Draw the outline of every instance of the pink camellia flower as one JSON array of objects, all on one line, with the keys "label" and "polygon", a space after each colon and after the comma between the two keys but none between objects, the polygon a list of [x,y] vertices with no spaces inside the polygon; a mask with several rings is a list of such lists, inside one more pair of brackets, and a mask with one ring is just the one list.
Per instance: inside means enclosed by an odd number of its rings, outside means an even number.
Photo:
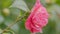
[{"label": "pink camellia flower", "polygon": [[30,30],[31,33],[34,34],[38,32],[43,33],[42,30],[43,27],[46,26],[47,22],[48,24],[48,14],[46,8],[42,6],[42,3],[41,5],[40,0],[36,0],[36,2],[34,6],[31,11],[31,13],[27,19],[25,25],[26,29]]}]

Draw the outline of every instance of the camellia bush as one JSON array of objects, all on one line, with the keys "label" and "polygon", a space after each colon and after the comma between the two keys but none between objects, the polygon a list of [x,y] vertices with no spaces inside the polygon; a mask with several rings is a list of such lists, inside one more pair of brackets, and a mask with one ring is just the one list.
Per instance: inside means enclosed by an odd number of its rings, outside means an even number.
[{"label": "camellia bush", "polygon": [[[60,34],[60,0],[0,0],[0,34]],[[38,12],[41,11],[43,12]],[[44,20],[45,20],[45,21],[44,22]]]}]

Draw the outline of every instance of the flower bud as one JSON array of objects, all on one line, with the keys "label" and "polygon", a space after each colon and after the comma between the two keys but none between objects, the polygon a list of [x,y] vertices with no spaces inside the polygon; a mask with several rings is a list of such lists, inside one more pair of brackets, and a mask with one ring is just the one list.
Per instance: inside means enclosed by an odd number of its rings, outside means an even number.
[{"label": "flower bud", "polygon": [[10,14],[10,12],[8,8],[4,8],[3,11],[3,13],[5,16],[9,16]]}]

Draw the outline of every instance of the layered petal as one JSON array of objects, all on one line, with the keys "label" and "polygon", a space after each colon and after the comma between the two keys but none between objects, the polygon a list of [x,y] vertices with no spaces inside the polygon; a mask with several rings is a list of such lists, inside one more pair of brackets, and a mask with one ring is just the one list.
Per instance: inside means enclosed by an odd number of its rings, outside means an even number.
[{"label": "layered petal", "polygon": [[40,2],[40,0],[36,0],[36,2],[32,9],[30,14],[26,21],[25,25],[26,29],[30,30],[30,32],[34,33],[34,34],[38,32],[42,33],[42,31],[43,33],[42,28],[47,25],[48,21],[48,16],[49,16],[45,7],[44,8]]}]

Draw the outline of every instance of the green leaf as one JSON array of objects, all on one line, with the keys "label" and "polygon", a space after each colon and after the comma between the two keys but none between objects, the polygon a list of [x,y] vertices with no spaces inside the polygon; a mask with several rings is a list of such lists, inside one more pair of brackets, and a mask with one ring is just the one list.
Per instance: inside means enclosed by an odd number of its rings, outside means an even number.
[{"label": "green leaf", "polygon": [[19,28],[18,24],[14,24],[10,29],[12,30],[17,34],[19,33],[20,28]]},{"label": "green leaf", "polygon": [[50,18],[46,27],[44,27],[43,31],[44,33],[42,34],[56,34],[56,28],[55,30],[56,26],[56,21],[52,21]]},{"label": "green leaf", "polygon": [[6,28],[7,27],[3,22],[1,25],[0,23],[0,27],[2,30]]},{"label": "green leaf", "polygon": [[[14,31],[14,33],[18,34],[19,30],[19,28],[18,24],[15,24],[11,26],[10,29]],[[15,23],[11,18],[10,19],[6,19],[4,24],[8,26],[12,24],[13,23]]]},{"label": "green leaf", "polygon": [[3,5],[0,7],[4,8],[8,7],[12,4],[14,0],[1,0],[0,2],[3,2],[1,4]]},{"label": "green leaf", "polygon": [[[25,22],[24,20],[19,23],[20,29],[19,30],[19,34],[30,34],[30,31],[26,29],[25,28],[25,24],[24,26]],[[23,23],[23,21],[24,21],[24,22]]]},{"label": "green leaf", "polygon": [[32,8],[35,4],[36,0],[24,0],[26,3],[29,9],[31,10]]},{"label": "green leaf", "polygon": [[60,0],[56,0],[56,4],[60,5]]},{"label": "green leaf", "polygon": [[23,0],[15,0],[13,4],[12,3],[11,7],[15,7],[21,9],[25,11],[29,11],[29,9],[26,4]]},{"label": "green leaf", "polygon": [[0,0],[0,9],[9,7],[13,2],[15,0]]}]

